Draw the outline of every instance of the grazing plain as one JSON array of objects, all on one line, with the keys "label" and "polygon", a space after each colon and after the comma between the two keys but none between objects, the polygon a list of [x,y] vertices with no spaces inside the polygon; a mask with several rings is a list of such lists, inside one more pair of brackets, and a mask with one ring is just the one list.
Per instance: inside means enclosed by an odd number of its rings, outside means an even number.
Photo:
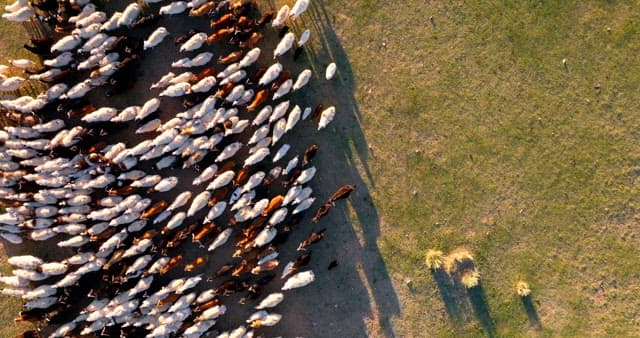
[{"label": "grazing plain", "polygon": [[[640,265],[640,234],[637,224],[640,214],[640,133],[638,52],[640,48],[640,11],[633,3],[608,1],[446,1],[312,0],[308,16],[302,17],[295,29],[312,28],[313,38],[307,52],[319,76],[331,58],[338,65],[338,75],[326,92],[338,96],[336,121],[321,138],[333,138],[322,151],[347,154],[348,165],[356,169],[343,180],[359,183],[347,212],[363,253],[341,252],[335,245],[337,260],[352,260],[366,290],[363,311],[349,314],[363,319],[366,336],[428,337],[529,336],[637,336],[640,331]],[[481,285],[468,291],[426,268],[423,254],[430,248],[447,253],[466,248],[474,257]],[[26,54],[20,50],[22,26],[1,22],[0,59]],[[2,296],[0,337],[9,337],[18,332],[11,322],[19,304]],[[533,289],[528,303],[516,295],[516,283],[524,279]],[[392,292],[379,292],[386,279],[392,286]],[[333,272],[322,271],[330,284]],[[274,7],[291,2],[276,1]],[[320,163],[320,176],[327,176]],[[341,242],[333,236],[324,240]],[[314,298],[303,305],[313,306]],[[349,298],[348,288],[341,293]]]}]

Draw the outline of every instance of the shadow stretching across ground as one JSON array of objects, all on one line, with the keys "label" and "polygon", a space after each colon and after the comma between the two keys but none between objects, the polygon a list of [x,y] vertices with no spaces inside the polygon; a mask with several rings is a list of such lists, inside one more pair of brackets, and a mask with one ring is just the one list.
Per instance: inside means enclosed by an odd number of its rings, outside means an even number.
[{"label": "shadow stretching across ground", "polygon": [[[315,287],[303,291],[308,299],[291,300],[283,316],[299,316],[300,321],[288,320],[279,329],[290,335],[300,334],[309,337],[363,337],[371,335],[390,337],[395,337],[391,319],[400,314],[400,305],[385,263],[381,255],[377,242],[380,235],[380,218],[371,198],[369,187],[376,187],[368,166],[369,152],[365,135],[360,123],[361,115],[355,96],[355,80],[348,57],[332,25],[332,21],[323,1],[313,1],[304,15],[297,19],[295,29],[298,34],[307,28],[311,29],[314,43],[305,45],[305,52],[297,64],[291,67],[294,76],[305,67],[309,67],[315,72],[310,84],[314,89],[297,94],[300,102],[312,108],[321,103],[325,108],[334,105],[337,111],[335,120],[324,130],[313,136],[302,134],[300,130],[295,130],[292,137],[298,145],[318,144],[320,148],[315,164],[319,173],[315,188],[318,201],[326,200],[334,190],[345,184],[353,184],[357,187],[350,199],[350,209],[340,202],[313,230],[327,228],[327,238],[314,249],[325,257],[313,256],[312,265],[318,273]],[[336,76],[331,82],[324,79],[326,66],[335,61],[338,69]],[[335,259],[340,264],[337,268],[327,271],[328,264]],[[270,6],[276,11],[280,8],[274,1],[269,1]],[[370,332],[377,327],[381,328],[381,332]],[[304,220],[301,226],[312,226]],[[319,203],[311,209],[316,210]],[[304,231],[293,235],[302,235]]]},{"label": "shadow stretching across ground", "polygon": [[526,313],[530,323],[533,328],[538,330],[542,327],[538,313],[530,295],[525,297],[521,297],[521,300]]}]

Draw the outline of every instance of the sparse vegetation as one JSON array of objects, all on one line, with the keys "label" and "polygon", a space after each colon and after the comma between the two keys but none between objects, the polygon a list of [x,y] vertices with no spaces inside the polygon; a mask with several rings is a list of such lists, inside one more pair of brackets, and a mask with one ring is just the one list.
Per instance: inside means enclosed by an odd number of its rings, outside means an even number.
[{"label": "sparse vegetation", "polygon": [[466,267],[473,267],[474,259],[472,255],[466,250],[462,249],[453,252],[446,256],[444,260],[444,268],[446,272],[450,275],[457,271],[466,270]]},{"label": "sparse vegetation", "polygon": [[531,291],[529,284],[523,281],[519,281],[516,286],[516,290],[517,294],[521,297],[527,297],[530,295]]},{"label": "sparse vegetation", "polygon": [[463,272],[461,275],[461,283],[468,289],[479,286],[480,281],[480,276],[479,272],[475,269],[474,269]]},{"label": "sparse vegetation", "polygon": [[425,263],[428,268],[432,270],[436,270],[441,268],[443,264],[443,252],[438,250],[432,250],[432,249],[427,251],[425,255]]}]

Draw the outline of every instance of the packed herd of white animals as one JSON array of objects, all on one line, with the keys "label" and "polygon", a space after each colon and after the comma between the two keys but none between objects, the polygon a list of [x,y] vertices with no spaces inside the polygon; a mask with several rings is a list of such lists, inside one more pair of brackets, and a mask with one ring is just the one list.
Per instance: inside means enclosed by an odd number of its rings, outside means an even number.
[{"label": "packed herd of white animals", "polygon": [[[296,225],[316,200],[309,185],[317,172],[312,160],[319,147],[311,144],[298,154],[290,154],[291,130],[305,124],[325,128],[336,115],[335,107],[302,107],[291,101],[297,91],[313,90],[312,82],[332,80],[337,68],[333,62],[318,75],[308,68],[293,75],[281,61],[298,62],[311,33],[307,28],[298,35],[288,27],[309,8],[310,0],[300,0],[260,16],[256,3],[244,0],[194,0],[190,1],[146,0],[111,9],[112,15],[89,0],[19,0],[5,7],[4,19],[16,22],[33,21],[51,27],[52,34],[34,38],[24,46],[42,60],[15,59],[0,68],[1,107],[14,123],[0,130],[0,199],[5,212],[0,215],[0,235],[13,252],[29,243],[30,253],[8,257],[14,273],[0,277],[3,294],[23,298],[25,307],[15,320],[38,323],[43,332],[26,331],[22,337],[44,334],[54,337],[104,336],[133,337],[259,337],[261,328],[277,325],[283,316],[277,312],[286,295],[313,282],[316,276],[308,266],[311,256],[309,247],[323,238],[325,231]],[[128,92],[136,84],[138,68],[155,66],[144,63],[144,59],[174,42],[183,57],[169,61],[172,70],[144,86],[154,97],[140,102],[140,95]],[[278,248],[295,228],[305,233],[290,261],[281,265]],[[192,30],[182,35],[172,33],[172,20],[180,15],[205,24],[211,31]],[[347,185],[337,190],[315,213],[311,223],[318,223],[338,200],[348,197],[354,186]],[[242,324],[231,327],[224,317],[238,307],[253,309]],[[48,88],[36,97],[16,95],[26,83],[42,81]],[[97,105],[92,97],[126,97],[127,106]],[[267,44],[268,33],[278,38],[270,48]]]}]

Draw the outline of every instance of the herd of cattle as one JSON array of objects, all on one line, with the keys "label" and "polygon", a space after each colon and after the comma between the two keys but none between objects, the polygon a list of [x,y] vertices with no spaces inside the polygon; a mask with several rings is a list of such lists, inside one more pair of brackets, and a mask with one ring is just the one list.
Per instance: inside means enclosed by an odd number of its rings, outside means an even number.
[{"label": "herd of cattle", "polygon": [[[42,58],[44,67],[28,59],[12,60],[0,69],[0,91],[19,91],[26,81],[43,81],[49,88],[36,97],[24,96],[0,101],[3,110],[15,123],[0,131],[0,202],[6,212],[0,215],[0,237],[15,245],[35,241],[40,243],[34,250],[47,260],[31,255],[15,255],[7,261],[15,268],[12,275],[0,277],[3,294],[23,298],[26,307],[15,320],[38,323],[43,332],[25,331],[24,337],[44,333],[56,338],[98,335],[122,337],[260,337],[259,328],[278,324],[282,316],[273,310],[283,301],[285,293],[315,281],[314,272],[306,267],[312,258],[308,248],[323,238],[325,230],[313,231],[299,244],[293,260],[280,265],[278,246],[283,244],[315,201],[309,183],[317,172],[312,162],[319,146],[310,144],[303,153],[285,159],[292,145],[283,143],[284,136],[303,121],[318,121],[318,130],[328,126],[335,114],[335,107],[302,108],[286,98],[307,86],[314,74],[307,68],[295,76],[277,60],[287,57],[297,61],[310,35],[309,29],[297,35],[287,27],[310,6],[307,0],[259,16],[255,2],[243,0],[208,0],[176,1],[163,5],[157,0],[126,4],[122,10],[109,15],[87,0],[19,0],[5,7],[4,19],[20,22],[34,19],[53,28],[50,35],[34,39],[24,47]],[[91,91],[117,97],[125,96],[136,83],[144,58],[164,46],[169,35],[186,57],[171,61],[172,70],[187,68],[158,77],[148,90],[157,96],[140,103],[134,94],[125,99],[140,104],[124,107],[96,106]],[[171,27],[157,27],[171,16],[183,14],[205,22],[211,31],[192,30],[180,35],[171,33]],[[316,212],[311,222],[318,223],[340,199],[347,198],[354,186],[341,186]],[[255,308],[244,324],[231,328],[223,315],[236,307]],[[260,48],[270,31],[280,40],[274,49]],[[321,76],[330,81],[337,69],[332,62]],[[280,290],[265,294],[274,281]],[[243,296],[231,303],[232,294]],[[181,111],[169,111],[180,103]],[[212,266],[224,254],[223,263]],[[127,135],[127,126],[136,133]],[[261,61],[273,64],[260,67]]]}]

